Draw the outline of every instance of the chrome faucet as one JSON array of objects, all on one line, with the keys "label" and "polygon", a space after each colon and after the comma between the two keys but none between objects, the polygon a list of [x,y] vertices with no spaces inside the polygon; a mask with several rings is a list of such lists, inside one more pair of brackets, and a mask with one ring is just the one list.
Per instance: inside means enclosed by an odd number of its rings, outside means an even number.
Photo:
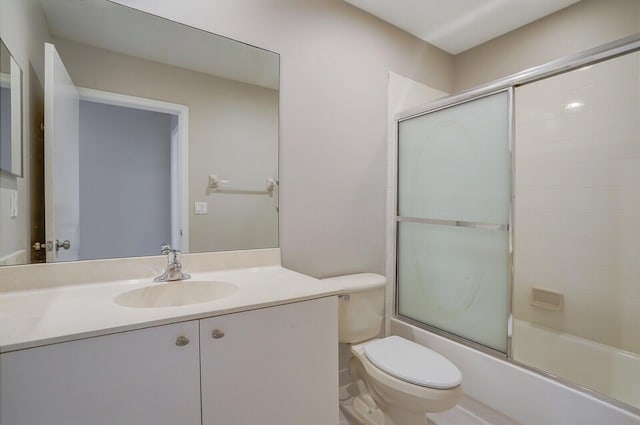
[{"label": "chrome faucet", "polygon": [[192,278],[190,275],[182,272],[181,253],[179,250],[171,249],[167,243],[161,246],[161,255],[167,255],[168,261],[167,268],[163,274],[155,278],[153,282],[162,282],[183,280]]}]

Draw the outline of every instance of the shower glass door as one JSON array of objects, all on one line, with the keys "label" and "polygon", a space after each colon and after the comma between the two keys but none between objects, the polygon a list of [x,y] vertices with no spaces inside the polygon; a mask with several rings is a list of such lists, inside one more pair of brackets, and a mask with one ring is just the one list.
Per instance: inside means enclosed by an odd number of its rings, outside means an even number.
[{"label": "shower glass door", "polygon": [[510,313],[510,221],[511,179],[510,174],[511,90],[503,91],[442,108],[398,122],[397,256],[398,315],[505,353],[507,349],[507,325]]}]

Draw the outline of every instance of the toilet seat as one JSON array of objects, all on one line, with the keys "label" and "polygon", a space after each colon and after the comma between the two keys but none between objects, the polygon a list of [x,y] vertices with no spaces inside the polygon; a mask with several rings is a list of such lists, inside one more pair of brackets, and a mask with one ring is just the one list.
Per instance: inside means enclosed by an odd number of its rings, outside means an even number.
[{"label": "toilet seat", "polygon": [[462,383],[462,376],[459,370],[449,360],[437,353],[425,347],[398,336],[391,336],[368,343],[363,344],[362,348],[367,359],[376,367],[392,376],[405,382],[423,387],[441,390],[454,388]]},{"label": "toilet seat", "polygon": [[462,392],[462,385],[447,389],[438,389],[414,384],[395,377],[376,366],[368,359],[364,351],[365,346],[379,340],[377,339],[351,346],[351,351],[354,355],[353,361],[359,363],[365,372],[360,375],[367,383],[374,394],[380,397],[383,403],[413,412],[437,412],[449,409],[455,405],[459,399]]}]

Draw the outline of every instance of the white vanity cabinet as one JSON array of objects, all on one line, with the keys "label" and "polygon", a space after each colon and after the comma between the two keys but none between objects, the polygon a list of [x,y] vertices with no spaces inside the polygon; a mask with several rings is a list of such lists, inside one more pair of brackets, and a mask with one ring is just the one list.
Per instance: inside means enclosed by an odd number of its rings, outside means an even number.
[{"label": "white vanity cabinet", "polygon": [[202,425],[261,424],[296,425],[308,424],[319,425],[336,425],[338,421],[337,297],[329,297],[201,320],[200,325],[202,404]]},{"label": "white vanity cabinet", "polygon": [[198,321],[186,322],[56,344],[0,354],[0,425],[148,425],[167,424],[196,425],[200,423],[200,393]]},{"label": "white vanity cabinet", "polygon": [[276,424],[281,425],[337,425],[338,419],[337,296],[323,298],[167,325],[32,348],[0,354],[0,425],[226,425]]}]

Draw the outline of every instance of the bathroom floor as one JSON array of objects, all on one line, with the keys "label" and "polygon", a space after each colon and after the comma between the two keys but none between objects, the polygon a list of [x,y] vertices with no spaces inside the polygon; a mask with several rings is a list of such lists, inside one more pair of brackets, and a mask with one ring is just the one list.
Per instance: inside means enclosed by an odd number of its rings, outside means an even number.
[{"label": "bathroom floor", "polygon": [[355,393],[353,384],[349,383],[340,387],[339,392],[339,425],[362,425],[362,422],[357,419],[352,410],[352,403],[353,397]]},{"label": "bathroom floor", "polygon": [[342,404],[340,405],[339,414],[339,425],[360,425],[354,417],[349,418],[347,413],[343,410]]},{"label": "bathroom floor", "polygon": [[[502,425],[504,422],[495,423],[489,422],[479,417],[468,410],[460,406],[456,406],[455,408],[442,412],[427,415],[430,421],[429,425]],[[353,384],[342,385],[339,393],[340,397],[339,410],[339,425],[364,425],[357,418],[353,412],[352,407],[353,395],[355,394]]]}]

